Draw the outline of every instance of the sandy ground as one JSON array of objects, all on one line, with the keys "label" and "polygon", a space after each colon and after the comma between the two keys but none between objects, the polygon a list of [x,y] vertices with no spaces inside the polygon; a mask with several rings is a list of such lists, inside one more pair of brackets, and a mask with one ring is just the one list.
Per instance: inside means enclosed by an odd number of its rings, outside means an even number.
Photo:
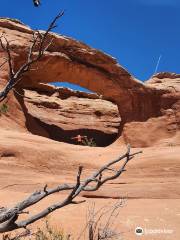
[{"label": "sandy ground", "polygon": [[[95,202],[96,210],[105,205],[117,203],[118,199],[125,198],[125,205],[121,208],[115,224],[117,231],[121,233],[122,239],[163,239],[170,239],[168,240],[180,239],[180,147],[175,146],[169,147],[157,147],[142,149],[143,153],[132,160],[129,164],[125,173],[118,179],[107,184],[95,193],[88,194],[82,193],[80,198],[87,201],[80,205],[68,206],[50,215],[50,222],[54,225],[62,227],[66,233],[71,233],[76,240],[86,223],[87,210],[90,203]],[[60,143],[30,134],[1,130],[0,143],[1,161],[0,178],[0,206],[11,206],[18,201],[23,199],[32,192],[43,187],[46,182],[49,187],[66,182],[70,183],[74,182],[78,165],[84,165],[84,176],[89,174],[106,162],[117,157],[125,151],[125,147],[121,147],[116,143],[106,148],[93,148],[69,145],[70,144]],[[52,203],[62,200],[65,195],[63,193],[52,196],[30,209],[30,214],[35,214],[38,210],[43,209]],[[144,236],[136,236],[135,228],[139,226],[145,230]],[[152,231],[161,231],[161,233],[152,233]],[[43,222],[41,222],[31,227],[36,227]],[[140,149],[132,149],[133,152]]]}]

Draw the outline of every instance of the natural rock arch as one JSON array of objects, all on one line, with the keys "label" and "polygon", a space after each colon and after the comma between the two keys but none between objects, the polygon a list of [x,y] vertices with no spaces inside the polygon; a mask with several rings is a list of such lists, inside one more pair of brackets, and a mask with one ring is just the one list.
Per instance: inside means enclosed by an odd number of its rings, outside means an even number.
[{"label": "natural rock arch", "polygon": [[[40,83],[48,83],[61,81],[73,83],[89,89],[103,95],[107,99],[117,103],[118,105],[120,114],[124,122],[135,120],[141,121],[145,120],[151,116],[157,116],[159,113],[159,106],[154,110],[154,102],[157,102],[163,92],[158,91],[146,86],[141,82],[137,80],[132,76],[121,66],[117,62],[114,58],[73,39],[52,33],[51,37],[53,36],[53,42],[46,53],[44,57],[37,65],[37,71],[32,71],[26,76],[22,83],[23,87],[36,87]],[[5,29],[5,32],[9,40],[13,39],[14,51],[18,54],[15,54],[15,64],[21,64],[25,55],[25,49],[29,42],[33,31],[23,24],[6,19],[6,24],[1,19],[0,27]]]},{"label": "natural rock arch", "polygon": [[[169,90],[160,88],[156,88],[151,85],[147,85],[137,80],[132,76],[121,66],[117,62],[114,58],[73,39],[52,33],[50,37],[53,37],[53,42],[46,53],[42,60],[34,66],[35,70],[30,72],[26,75],[21,83],[21,87],[30,88],[41,88],[41,83],[59,82],[68,82],[76,84],[103,95],[104,98],[117,104],[121,118],[121,126],[119,130],[120,134],[125,123],[135,121],[140,122],[148,120],[149,118],[161,116],[163,114],[161,108],[166,109],[170,108],[176,99],[172,97],[171,101],[167,100],[168,96]],[[26,55],[26,48],[29,44],[33,31],[28,27],[17,21],[5,19],[0,19],[0,28],[6,35],[9,41],[14,40],[11,42],[14,52],[14,59],[15,67],[20,65]]]}]

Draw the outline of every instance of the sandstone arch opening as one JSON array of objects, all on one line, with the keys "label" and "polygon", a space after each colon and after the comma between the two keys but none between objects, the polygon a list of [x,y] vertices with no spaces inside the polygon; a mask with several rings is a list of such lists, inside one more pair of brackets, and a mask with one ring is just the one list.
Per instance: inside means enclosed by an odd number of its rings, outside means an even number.
[{"label": "sandstone arch opening", "polygon": [[76,91],[81,92],[92,93],[96,93],[92,91],[87,88],[83,87],[79,85],[68,82],[51,82],[50,85],[58,87],[66,88]]},{"label": "sandstone arch opening", "polygon": [[[38,86],[25,89],[25,97],[24,108],[26,108],[26,112],[27,128],[31,133],[49,138],[58,141],[73,144],[79,144],[75,137],[79,135],[86,136],[88,140],[92,139],[96,146],[104,147],[110,145],[117,139],[119,128],[121,121],[117,105],[109,101],[105,100],[102,96],[87,89],[83,89],[86,91],[73,90],[69,88],[61,87],[57,87],[58,84],[50,83],[52,84],[39,84]],[[81,89],[79,85],[77,89]]]}]

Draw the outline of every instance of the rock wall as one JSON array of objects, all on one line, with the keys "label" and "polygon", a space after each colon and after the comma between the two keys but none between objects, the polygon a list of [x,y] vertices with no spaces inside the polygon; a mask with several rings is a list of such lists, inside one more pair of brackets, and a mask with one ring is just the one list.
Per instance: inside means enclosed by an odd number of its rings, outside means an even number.
[{"label": "rock wall", "polygon": [[126,142],[130,142],[134,146],[140,146],[144,147],[151,146],[155,144],[172,145],[179,145],[180,143],[180,83],[180,75],[173,73],[168,73],[162,72],[164,73],[159,73],[155,75],[149,80],[145,82],[145,85],[152,87],[156,90],[165,91],[162,95],[160,100],[155,105],[155,107],[160,104],[161,108],[160,109],[161,115],[158,117],[150,117],[147,121],[141,122],[134,122],[126,123],[123,129],[123,136]]}]

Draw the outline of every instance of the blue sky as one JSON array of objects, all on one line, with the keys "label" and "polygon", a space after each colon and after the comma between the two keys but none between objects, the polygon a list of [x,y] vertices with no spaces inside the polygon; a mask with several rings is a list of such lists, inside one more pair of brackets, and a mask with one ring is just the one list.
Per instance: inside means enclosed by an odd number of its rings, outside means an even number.
[{"label": "blue sky", "polygon": [[117,58],[118,62],[137,78],[141,80],[146,80],[154,73],[159,56],[162,55],[158,71],[180,72],[180,66],[179,62],[180,56],[180,0],[88,0],[42,0],[42,5],[39,9],[32,6],[32,0],[7,0],[1,2],[0,15],[3,17],[10,17],[19,19],[34,28],[45,29],[54,16],[61,10],[66,9],[66,14],[60,21],[55,31],[72,37],[82,41],[111,55]]}]

